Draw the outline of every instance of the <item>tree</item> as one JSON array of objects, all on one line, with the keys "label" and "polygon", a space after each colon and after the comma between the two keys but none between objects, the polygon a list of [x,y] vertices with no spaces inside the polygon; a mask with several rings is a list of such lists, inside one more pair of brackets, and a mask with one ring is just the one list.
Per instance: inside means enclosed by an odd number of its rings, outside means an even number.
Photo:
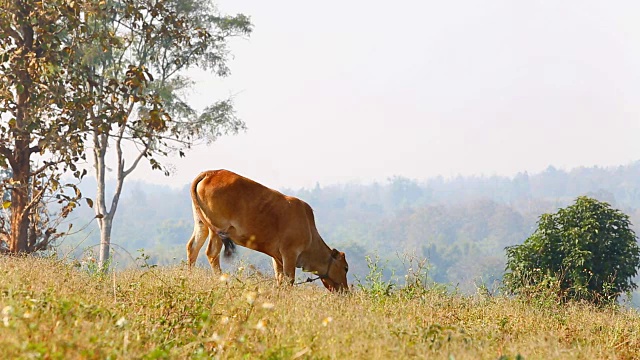
[{"label": "tree", "polygon": [[425,194],[425,190],[416,182],[404,177],[398,176],[394,176],[388,179],[389,183],[390,201],[398,208],[409,207],[420,202],[424,202]]},{"label": "tree", "polygon": [[[85,49],[85,61],[92,66],[95,76],[87,81],[87,87],[92,89],[95,99],[87,121],[92,124],[93,156],[97,182],[95,211],[100,231],[99,265],[103,268],[108,263],[113,221],[126,177],[134,171],[144,157],[148,160],[152,168],[169,173],[157,159],[173,152],[185,157],[185,150],[202,141],[211,142],[223,134],[239,132],[245,124],[236,117],[230,100],[217,101],[200,111],[195,110],[185,98],[185,91],[194,84],[185,74],[185,70],[194,67],[210,70],[219,76],[229,75],[227,44],[230,38],[251,34],[251,23],[245,15],[221,16],[209,0],[123,0],[106,2],[112,17],[96,18],[91,25],[100,31],[116,35],[117,39],[110,43],[108,48],[89,46]],[[115,157],[113,169],[116,182],[115,189],[109,202],[106,195],[106,172],[109,152]],[[127,162],[126,154],[134,154]]]},{"label": "tree", "polygon": [[544,214],[540,216],[537,229],[523,244],[506,248],[508,258],[504,280],[507,289],[516,294],[526,292],[532,285],[535,290],[541,284],[554,284],[565,299],[586,300],[597,304],[612,302],[622,293],[632,291],[638,286],[631,280],[638,272],[640,265],[640,249],[628,216],[604,202],[583,196],[577,198],[574,204],[553,214]]},{"label": "tree", "polygon": [[76,204],[81,195],[73,185],[67,185],[75,189],[70,197],[63,192],[66,185],[61,183],[61,174],[70,170],[78,179],[85,174],[77,170],[75,163],[84,158],[85,122],[87,115],[87,104],[91,102],[90,94],[84,84],[89,73],[78,51],[86,42],[99,40],[87,32],[86,16],[97,10],[92,1],[73,1],[53,0],[44,2],[25,0],[12,1],[0,0],[0,115],[0,168],[10,170],[11,176],[0,183],[3,194],[9,194],[9,200],[2,203],[4,209],[9,208],[9,251],[15,253],[36,251],[48,246],[48,242],[35,243],[38,235],[33,233],[43,229],[36,228],[33,222],[45,196],[56,196],[63,207],[61,215],[65,217]]},{"label": "tree", "polygon": [[[80,196],[79,191],[72,201],[70,196],[64,199],[65,193],[56,190],[60,174],[55,172],[49,174],[41,173],[50,177],[39,176],[30,180],[27,194],[33,199],[35,205],[29,208],[26,219],[28,224],[26,251],[28,253],[49,249],[56,239],[64,236],[67,232],[58,232],[59,226],[76,204]],[[0,214],[0,253],[12,252],[10,247],[11,231],[10,223],[11,213],[10,209],[11,203],[11,189],[0,189],[0,201],[3,205]],[[0,182],[11,180],[11,172],[7,170],[0,170]],[[58,212],[54,203],[66,203]],[[69,223],[69,231],[73,225]],[[70,186],[75,188],[75,184]]]}]

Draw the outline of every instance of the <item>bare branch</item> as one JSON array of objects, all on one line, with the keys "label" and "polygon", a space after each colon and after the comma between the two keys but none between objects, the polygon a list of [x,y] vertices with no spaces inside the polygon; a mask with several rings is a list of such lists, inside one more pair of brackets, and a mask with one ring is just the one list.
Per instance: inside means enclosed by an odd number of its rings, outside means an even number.
[{"label": "bare branch", "polygon": [[123,178],[129,175],[137,166],[139,162],[145,154],[149,149],[150,147],[150,143],[146,143],[145,146],[144,150],[140,151],[133,163],[129,168],[123,172]]},{"label": "bare branch", "polygon": [[32,196],[31,200],[24,209],[23,214],[23,216],[25,216],[40,202],[43,197],[44,193],[48,187],[50,183],[51,182],[46,182],[42,188],[36,194]]},{"label": "bare branch", "polygon": [[31,176],[34,176],[39,174],[45,171],[48,167],[63,163],[65,161],[63,160],[57,160],[55,161],[45,161],[43,165],[39,168],[31,172]]},{"label": "bare branch", "polygon": [[50,243],[51,239],[51,235],[55,233],[55,228],[48,228],[45,232],[43,239],[34,246],[34,251],[38,251],[47,249]]},{"label": "bare branch", "polygon": [[9,28],[4,29],[4,31],[8,37],[15,39],[16,43],[17,46],[18,44],[18,47],[22,47],[24,43],[24,39],[23,38],[18,32],[11,27],[7,27]]}]

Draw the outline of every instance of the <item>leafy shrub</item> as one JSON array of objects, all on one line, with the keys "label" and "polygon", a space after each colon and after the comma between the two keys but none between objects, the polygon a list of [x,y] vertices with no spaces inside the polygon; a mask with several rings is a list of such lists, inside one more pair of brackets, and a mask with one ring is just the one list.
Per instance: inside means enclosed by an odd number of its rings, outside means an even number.
[{"label": "leafy shrub", "polygon": [[359,289],[375,298],[385,297],[391,295],[392,291],[396,284],[390,280],[384,280],[384,266],[379,265],[380,257],[376,255],[375,260],[368,256],[365,257],[366,262],[370,272],[365,276],[364,284],[357,278]]},{"label": "leafy shrub", "polygon": [[507,247],[507,262],[504,280],[507,291],[516,294],[522,294],[534,289],[545,288],[544,284],[553,284],[562,299],[585,300],[597,304],[614,302],[620,294],[634,290],[638,287],[631,279],[637,274],[640,263],[640,251],[634,231],[630,227],[629,216],[616,209],[611,208],[609,204],[587,197],[578,197],[574,204],[553,214],[544,214],[540,216],[537,230],[521,245]]}]

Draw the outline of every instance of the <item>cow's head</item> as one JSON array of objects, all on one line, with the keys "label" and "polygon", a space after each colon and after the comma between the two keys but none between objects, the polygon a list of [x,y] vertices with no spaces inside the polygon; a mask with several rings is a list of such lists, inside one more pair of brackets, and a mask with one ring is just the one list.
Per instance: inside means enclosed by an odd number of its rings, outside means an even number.
[{"label": "cow's head", "polygon": [[348,291],[347,275],[348,269],[348,264],[346,260],[345,253],[337,250],[333,248],[329,262],[327,272],[324,276],[321,276],[321,280],[324,286],[331,291]]}]

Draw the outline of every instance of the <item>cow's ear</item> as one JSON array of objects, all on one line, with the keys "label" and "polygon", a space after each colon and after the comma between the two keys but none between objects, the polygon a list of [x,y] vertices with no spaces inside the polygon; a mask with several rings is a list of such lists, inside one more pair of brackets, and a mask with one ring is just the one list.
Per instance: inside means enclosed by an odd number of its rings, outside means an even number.
[{"label": "cow's ear", "polygon": [[332,258],[337,260],[340,253],[337,249],[333,248],[335,249],[333,249],[331,254]]}]

